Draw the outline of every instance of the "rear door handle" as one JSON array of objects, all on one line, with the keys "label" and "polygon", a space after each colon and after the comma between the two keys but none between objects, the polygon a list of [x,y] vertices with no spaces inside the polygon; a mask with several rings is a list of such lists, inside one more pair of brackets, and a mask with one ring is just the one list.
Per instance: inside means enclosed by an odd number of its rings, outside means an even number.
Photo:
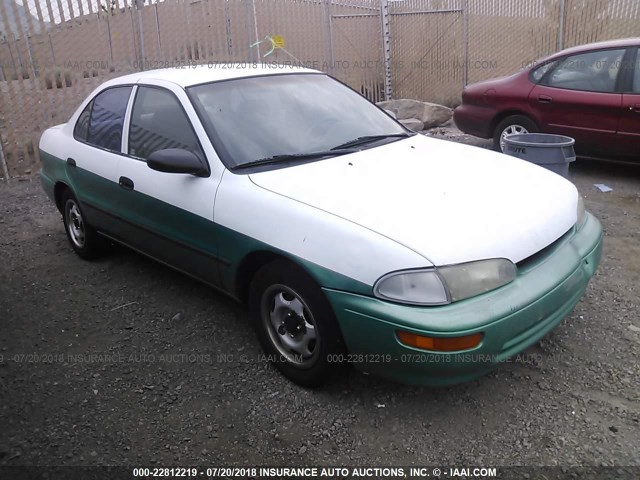
[{"label": "rear door handle", "polygon": [[68,167],[76,167],[77,165],[75,159],[69,157],[66,162]]},{"label": "rear door handle", "polygon": [[553,98],[545,95],[539,95],[538,98],[538,102],[543,103],[551,103]]},{"label": "rear door handle", "polygon": [[637,113],[640,113],[640,104],[636,104],[631,106],[630,105],[629,110],[630,110]]},{"label": "rear door handle", "polygon": [[122,176],[119,179],[119,183],[120,187],[121,187],[128,190],[133,190],[134,186],[134,182],[130,179],[126,177]]}]

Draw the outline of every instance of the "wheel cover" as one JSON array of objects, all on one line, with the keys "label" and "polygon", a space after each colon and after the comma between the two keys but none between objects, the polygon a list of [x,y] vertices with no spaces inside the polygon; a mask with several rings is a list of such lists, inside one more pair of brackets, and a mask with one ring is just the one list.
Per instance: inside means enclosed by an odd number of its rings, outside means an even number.
[{"label": "wheel cover", "polygon": [[521,125],[517,124],[513,124],[506,127],[502,132],[500,138],[500,148],[503,153],[505,149],[505,137],[509,135],[520,134],[524,134],[529,133],[527,129]]},{"label": "wheel cover", "polygon": [[69,199],[66,204],[65,220],[71,241],[79,248],[83,248],[85,244],[85,231],[84,222],[79,208],[75,200]]},{"label": "wheel cover", "polygon": [[310,368],[315,364],[320,354],[320,339],[315,320],[311,311],[302,297],[290,287],[275,283],[266,289],[261,298],[261,320],[272,344],[283,358],[290,364],[299,368]]}]

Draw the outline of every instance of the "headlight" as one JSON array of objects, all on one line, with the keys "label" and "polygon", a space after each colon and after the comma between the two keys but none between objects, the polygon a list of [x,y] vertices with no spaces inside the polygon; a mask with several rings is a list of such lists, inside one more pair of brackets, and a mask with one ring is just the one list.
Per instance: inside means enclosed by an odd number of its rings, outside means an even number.
[{"label": "headlight", "polygon": [[581,195],[579,194],[578,193],[577,214],[576,228],[580,228],[584,222],[586,218],[586,212],[583,199]]},{"label": "headlight", "polygon": [[450,294],[450,300],[453,302],[468,298],[496,289],[511,282],[516,278],[517,272],[515,265],[510,261],[506,259],[491,259],[480,261],[467,263],[439,268],[438,271],[445,281]]},{"label": "headlight", "polygon": [[426,270],[421,270],[397,272],[386,275],[376,282],[374,289],[374,293],[377,297],[388,300],[411,304],[426,305],[440,305],[449,303],[449,298],[444,284],[441,278],[433,268]]},{"label": "headlight", "polygon": [[491,259],[430,269],[404,271],[391,273],[378,280],[374,286],[374,295],[379,298],[402,303],[418,305],[442,305],[468,298],[493,290],[509,283],[515,279],[517,271],[515,265],[507,259]]}]

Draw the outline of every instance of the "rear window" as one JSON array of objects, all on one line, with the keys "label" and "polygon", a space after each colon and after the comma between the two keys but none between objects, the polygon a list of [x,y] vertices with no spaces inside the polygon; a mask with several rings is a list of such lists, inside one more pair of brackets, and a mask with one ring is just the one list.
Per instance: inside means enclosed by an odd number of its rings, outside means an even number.
[{"label": "rear window", "polygon": [[545,78],[543,83],[547,86],[566,89],[610,93],[615,92],[616,82],[625,50],[620,48],[612,50],[601,50],[569,56],[562,60],[556,68]]},{"label": "rear window", "polygon": [[634,76],[632,90],[635,93],[640,93],[640,49],[637,51],[636,58]]},{"label": "rear window", "polygon": [[87,143],[109,150],[117,152],[121,152],[121,147],[124,118],[128,102],[132,87],[131,86],[121,87],[110,88],[97,95],[93,101],[86,138]]}]

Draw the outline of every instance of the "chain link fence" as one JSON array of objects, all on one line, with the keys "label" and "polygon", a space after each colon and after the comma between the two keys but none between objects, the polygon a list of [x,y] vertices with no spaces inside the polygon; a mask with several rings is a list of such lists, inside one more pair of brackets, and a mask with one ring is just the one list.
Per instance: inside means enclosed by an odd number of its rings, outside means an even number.
[{"label": "chain link fence", "polygon": [[387,98],[411,98],[455,105],[465,84],[515,72],[532,61],[566,47],[607,39],[640,36],[640,2],[634,0],[381,0],[0,0],[0,177],[4,180],[34,173],[39,168],[38,143],[41,132],[49,126],[65,122],[87,94],[105,80],[134,71],[158,68],[187,68],[195,64],[260,61],[299,64],[330,73],[375,102]]}]

